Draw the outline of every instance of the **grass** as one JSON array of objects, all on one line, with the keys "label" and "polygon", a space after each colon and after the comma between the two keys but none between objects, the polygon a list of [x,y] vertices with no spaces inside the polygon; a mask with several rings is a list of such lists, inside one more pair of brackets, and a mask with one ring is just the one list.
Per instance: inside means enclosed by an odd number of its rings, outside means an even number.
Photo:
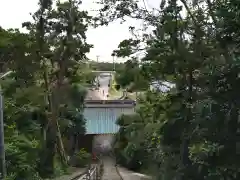
[{"label": "grass", "polygon": [[110,88],[109,93],[109,99],[111,100],[120,98],[122,95],[122,91],[112,90]]},{"label": "grass", "polygon": [[115,89],[116,83],[115,78],[113,77],[111,82],[108,94],[109,94],[109,99],[116,99],[121,97],[122,95],[122,90],[117,90]]},{"label": "grass", "polygon": [[135,91],[134,93],[128,93],[127,96],[129,99],[136,100],[137,98]]}]

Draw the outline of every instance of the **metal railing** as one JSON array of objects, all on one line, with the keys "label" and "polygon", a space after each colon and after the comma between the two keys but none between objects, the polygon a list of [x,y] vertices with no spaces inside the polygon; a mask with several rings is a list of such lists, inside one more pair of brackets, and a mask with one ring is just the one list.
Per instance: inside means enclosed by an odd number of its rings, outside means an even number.
[{"label": "metal railing", "polygon": [[137,101],[131,100],[122,100],[116,99],[118,100],[85,100],[85,105],[96,104],[114,104],[112,105],[118,104],[122,104],[131,105],[135,106],[136,102]]},{"label": "metal railing", "polygon": [[89,165],[85,174],[84,174],[76,180],[99,180],[101,179],[102,171],[101,173],[102,169],[101,171],[102,166],[102,162],[100,158],[98,157],[97,156],[98,162],[95,164],[89,164]]}]

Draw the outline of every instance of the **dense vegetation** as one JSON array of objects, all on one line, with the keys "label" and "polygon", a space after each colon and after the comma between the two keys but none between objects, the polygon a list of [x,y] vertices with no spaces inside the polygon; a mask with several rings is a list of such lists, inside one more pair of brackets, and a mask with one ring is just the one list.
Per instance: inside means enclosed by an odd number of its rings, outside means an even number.
[{"label": "dense vegetation", "polygon": [[100,62],[90,61],[89,64],[89,68],[97,71],[113,71],[114,69],[117,70],[122,69],[123,65],[123,63],[119,63],[115,62],[115,63],[104,62]]},{"label": "dense vegetation", "polygon": [[139,91],[144,91],[148,89],[150,84],[149,80],[146,78],[145,77],[140,67],[139,68],[139,63],[135,60],[137,59],[133,59],[125,62],[122,67],[116,70],[115,78],[116,82],[119,87],[120,88],[125,89],[130,92],[134,91],[138,92]]},{"label": "dense vegetation", "polygon": [[[185,0],[162,0],[158,9],[149,10],[146,5],[140,6],[138,0],[120,0],[116,1],[110,0],[103,0],[104,7],[102,11],[103,21],[108,22],[117,19],[133,18],[141,20],[145,25],[141,33],[136,33],[142,30],[130,26],[135,38],[124,40],[115,52],[118,56],[125,57],[129,56],[133,58],[136,52],[145,51],[145,57],[136,60],[141,70],[141,73],[148,82],[161,82],[166,81],[176,85],[167,92],[155,91],[149,91],[139,100],[137,114],[121,116],[117,122],[121,127],[116,137],[115,151],[121,163],[135,170],[150,169],[149,173],[163,180],[179,179],[184,180],[240,179],[239,146],[239,112],[240,108],[239,83],[240,62],[239,57],[239,20],[240,4],[237,0],[207,0],[190,2]],[[121,84],[125,86],[134,81],[133,75],[132,79],[124,78]],[[151,27],[151,31],[146,31],[146,27]],[[131,63],[136,63],[134,58]]]},{"label": "dense vegetation", "polygon": [[[85,121],[82,112],[84,107],[82,107],[86,91],[84,87],[89,81],[91,71],[85,67],[85,54],[90,51],[91,45],[86,43],[86,38],[85,33],[91,20],[87,13],[78,9],[79,2],[75,0],[69,1],[62,3],[57,2],[54,10],[52,0],[39,0],[39,9],[33,15],[33,22],[24,22],[22,26],[28,29],[28,33],[22,33],[15,29],[7,30],[0,28],[0,47],[1,73],[5,73],[10,70],[14,72],[0,80],[4,97],[5,148],[6,152],[7,180],[30,180],[48,178],[64,173],[68,164],[68,156],[77,156],[79,150],[76,142],[79,136],[85,132]],[[80,154],[84,154],[82,150]]]},{"label": "dense vegetation", "polygon": [[[77,138],[85,132],[85,121],[83,115],[83,103],[86,92],[85,86],[92,83],[94,76],[91,69],[102,70],[113,70],[113,63],[103,64],[98,67],[89,67],[86,56],[92,46],[86,42],[86,37],[85,33],[90,25],[96,25],[96,20],[101,20],[101,26],[117,19],[133,18],[143,21],[144,27],[140,29],[129,27],[135,38],[121,41],[118,48],[113,54],[120,57],[129,57],[129,61],[116,67],[116,80],[121,87],[146,92],[138,101],[136,114],[130,115],[125,115],[119,118],[117,123],[120,127],[115,143],[115,152],[117,156],[118,162],[129,168],[139,171],[145,169],[150,174],[162,180],[206,180],[233,179],[240,179],[239,142],[240,79],[239,46],[240,3],[235,0],[206,0],[189,2],[185,0],[162,0],[158,9],[149,10],[146,5],[140,6],[138,0],[102,0],[103,8],[100,12],[100,17],[96,18],[89,16],[87,12],[78,10],[81,3],[76,0],[70,0],[63,3],[57,2],[54,9],[52,0],[39,0],[39,10],[33,14],[33,23],[26,22],[22,25],[28,29],[28,33],[22,33],[15,29],[7,30],[0,28],[0,55],[1,63],[0,67],[2,74],[12,69],[13,73],[0,80],[4,97],[4,114],[7,179],[28,180],[39,180],[53,177],[62,173],[69,164],[68,157],[76,157],[75,165],[81,166],[90,157],[83,150],[79,150],[77,146]],[[175,87],[167,87],[169,91],[159,91],[150,90],[150,82],[170,82]],[[139,60],[134,54],[144,50],[145,56]]]}]

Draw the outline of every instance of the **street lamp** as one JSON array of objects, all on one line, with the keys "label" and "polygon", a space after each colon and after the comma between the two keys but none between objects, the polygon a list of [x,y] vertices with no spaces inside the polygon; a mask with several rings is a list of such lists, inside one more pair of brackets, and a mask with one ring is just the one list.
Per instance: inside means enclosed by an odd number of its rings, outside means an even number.
[{"label": "street lamp", "polygon": [[[1,180],[4,180],[6,176],[6,171],[5,156],[4,139],[4,130],[3,113],[3,98],[1,90],[1,85],[0,88],[0,166]],[[14,71],[9,71],[0,76],[0,80],[1,79],[12,73]]]}]

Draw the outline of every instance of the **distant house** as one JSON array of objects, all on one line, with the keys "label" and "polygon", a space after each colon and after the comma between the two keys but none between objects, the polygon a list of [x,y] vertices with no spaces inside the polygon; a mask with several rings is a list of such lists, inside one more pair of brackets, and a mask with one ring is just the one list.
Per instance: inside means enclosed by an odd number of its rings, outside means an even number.
[{"label": "distant house", "polygon": [[151,90],[155,90],[163,92],[166,92],[170,90],[170,89],[175,87],[175,85],[166,81],[155,81],[151,83],[150,88]]}]

